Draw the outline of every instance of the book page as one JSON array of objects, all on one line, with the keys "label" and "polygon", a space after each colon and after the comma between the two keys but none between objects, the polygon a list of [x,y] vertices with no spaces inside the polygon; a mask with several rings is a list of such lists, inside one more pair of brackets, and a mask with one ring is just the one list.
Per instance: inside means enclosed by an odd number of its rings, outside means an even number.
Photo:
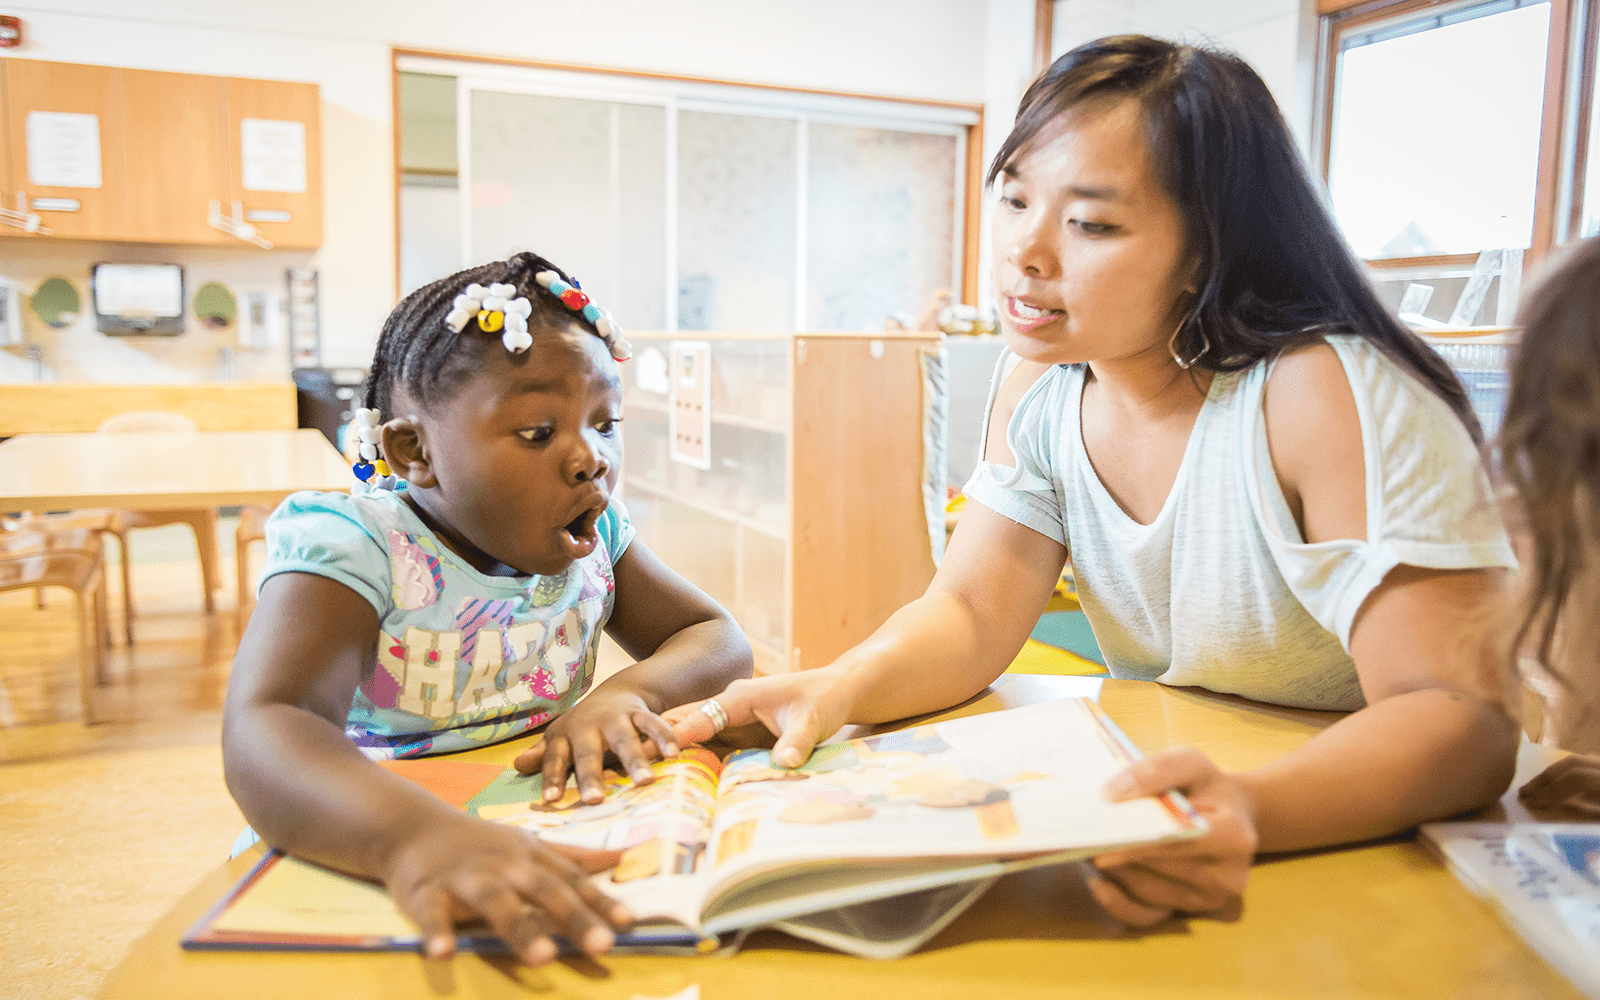
[{"label": "book page", "polygon": [[1199,834],[1205,824],[1178,799],[1148,798],[1122,803],[1108,803],[1102,791],[1106,781],[1136,758],[1098,708],[1084,698],[1065,700],[960,719],[819,747],[799,770],[774,769],[767,751],[745,751],[728,758],[722,773],[709,855],[715,897],[752,874],[829,858],[870,861],[885,874],[934,859],[1003,859],[1074,850],[1086,855],[1115,846]]},{"label": "book page", "polygon": [[1424,842],[1433,848],[1466,886],[1487,902],[1542,956],[1589,996],[1600,997],[1600,824],[1442,822],[1425,824],[1420,829]]},{"label": "book page", "polygon": [[692,746],[676,756],[653,764],[655,782],[637,786],[625,775],[608,769],[604,774],[607,797],[593,806],[581,803],[575,783],[570,781],[561,798],[549,804],[541,801],[542,783],[537,776],[523,777],[509,772],[466,805],[469,811],[485,820],[513,825],[546,841],[597,850],[621,851],[617,867],[595,878],[604,891],[625,903],[640,918],[664,917],[691,927],[697,925],[698,882],[696,874],[708,840],[715,808],[716,784],[723,765],[712,752]]}]

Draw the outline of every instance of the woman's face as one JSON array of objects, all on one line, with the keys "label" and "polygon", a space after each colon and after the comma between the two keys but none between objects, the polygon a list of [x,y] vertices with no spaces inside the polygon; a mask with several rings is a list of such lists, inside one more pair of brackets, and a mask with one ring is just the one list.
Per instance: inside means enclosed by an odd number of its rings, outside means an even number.
[{"label": "woman's face", "polygon": [[1164,190],[1146,154],[1142,113],[1132,98],[1082,103],[1054,121],[998,177],[999,201],[993,215],[994,282],[1002,331],[1011,350],[1027,360],[1051,364],[1131,359],[1146,356],[1172,364],[1168,343],[1182,314],[1180,296],[1193,286],[1194,270],[1178,208]]}]

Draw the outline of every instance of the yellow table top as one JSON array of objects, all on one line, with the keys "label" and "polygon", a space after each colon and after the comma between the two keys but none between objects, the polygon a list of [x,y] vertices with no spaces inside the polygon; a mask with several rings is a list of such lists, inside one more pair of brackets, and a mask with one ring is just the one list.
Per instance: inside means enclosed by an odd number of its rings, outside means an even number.
[{"label": "yellow table top", "polygon": [[[1204,996],[1242,998],[1579,998],[1573,987],[1538,957],[1411,836],[1346,848],[1269,858],[1257,863],[1238,920],[1177,919],[1145,933],[1124,932],[1099,917],[1073,865],[1005,875],[984,897],[921,950],[901,960],[878,962],[850,957],[773,932],[756,932],[733,957],[622,956],[564,960],[540,969],[519,968],[509,958],[463,955],[431,964],[410,953],[359,954],[183,952],[178,943],[183,933],[257,860],[259,847],[218,869],[155,926],[107,980],[104,998],[345,998],[558,996],[625,1000],[672,997],[696,984],[703,998],[1020,998],[1152,998]],[[1249,768],[1294,748],[1338,715],[1274,707],[1151,683],[1090,678],[1005,675],[983,696],[942,718],[1074,695],[1091,696],[1147,752],[1187,743],[1203,748],[1225,769]],[[465,753],[461,758],[508,763],[529,738]],[[1526,745],[1525,768],[1541,767],[1550,752]]]},{"label": "yellow table top", "polygon": [[44,511],[98,507],[140,510],[256,504],[273,506],[290,493],[300,489],[345,490],[354,482],[349,466],[318,430],[301,429],[159,433],[113,433],[23,434],[0,443],[0,511]]}]

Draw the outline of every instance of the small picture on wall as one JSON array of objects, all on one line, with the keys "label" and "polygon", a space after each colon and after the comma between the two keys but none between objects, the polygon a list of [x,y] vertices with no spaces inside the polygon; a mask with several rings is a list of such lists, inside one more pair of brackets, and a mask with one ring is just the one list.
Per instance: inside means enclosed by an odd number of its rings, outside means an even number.
[{"label": "small picture on wall", "polygon": [[710,343],[705,341],[675,341],[671,343],[669,434],[669,455],[673,460],[704,470],[710,470],[711,379],[710,374]]}]

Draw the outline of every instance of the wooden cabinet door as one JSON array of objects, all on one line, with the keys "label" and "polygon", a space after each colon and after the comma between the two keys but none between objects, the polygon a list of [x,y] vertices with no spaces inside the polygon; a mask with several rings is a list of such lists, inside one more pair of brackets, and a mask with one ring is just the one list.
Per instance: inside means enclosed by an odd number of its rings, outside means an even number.
[{"label": "wooden cabinet door", "polygon": [[231,210],[231,200],[240,202],[243,217],[278,248],[315,248],[322,242],[322,190],[320,124],[320,93],[318,85],[227,77],[225,82],[228,158],[230,162],[231,198],[224,211]]},{"label": "wooden cabinet door", "polygon": [[126,205],[123,195],[123,133],[118,90],[122,70],[107,67],[7,58],[6,65],[7,130],[13,163],[11,189],[4,194],[9,207],[17,207],[18,192],[25,192],[29,208],[39,214],[54,236],[112,240],[126,238]]},{"label": "wooden cabinet door", "polygon": [[224,84],[219,77],[164,72],[123,70],[121,92],[124,132],[127,226],[126,238],[133,241],[233,245],[241,241],[207,223],[213,202],[226,214],[229,210],[230,189],[225,144]]}]

